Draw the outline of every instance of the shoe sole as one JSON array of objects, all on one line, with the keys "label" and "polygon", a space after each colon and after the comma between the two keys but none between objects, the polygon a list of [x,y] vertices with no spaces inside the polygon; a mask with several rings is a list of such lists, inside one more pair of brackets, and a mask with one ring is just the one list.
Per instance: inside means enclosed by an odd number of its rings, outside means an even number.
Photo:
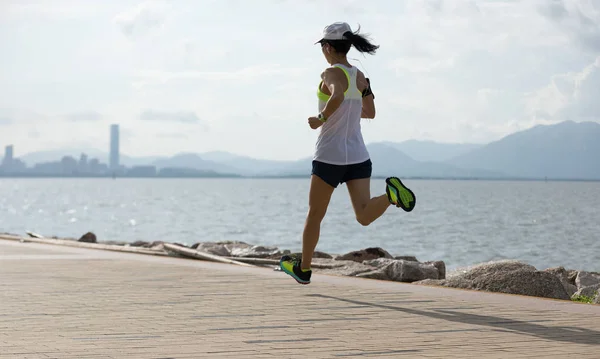
[{"label": "shoe sole", "polygon": [[280,261],[280,267],[282,271],[289,275],[293,278],[299,283],[305,285],[310,284],[310,281],[303,281],[299,278],[292,272],[288,271],[282,264]]},{"label": "shoe sole", "polygon": [[402,208],[404,211],[408,212],[412,211],[416,205],[416,197],[412,191],[404,185],[400,179],[396,177],[391,177],[386,179],[386,184],[394,188],[398,193],[398,200],[396,206]]}]

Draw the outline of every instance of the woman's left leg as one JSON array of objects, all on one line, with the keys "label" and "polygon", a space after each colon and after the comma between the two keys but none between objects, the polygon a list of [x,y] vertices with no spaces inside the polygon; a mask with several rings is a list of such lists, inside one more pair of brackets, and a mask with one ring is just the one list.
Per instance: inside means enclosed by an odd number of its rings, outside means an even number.
[{"label": "woman's left leg", "polygon": [[370,193],[370,178],[363,178],[346,181],[346,184],[356,216],[357,221],[363,226],[367,226],[383,215],[391,203],[386,194],[371,198]]},{"label": "woman's left leg", "polygon": [[406,211],[411,211],[414,206],[416,200],[412,191],[404,186],[399,179],[392,177],[386,179],[386,194],[371,198],[370,191],[370,180],[372,172],[372,164],[370,159],[362,163],[350,165],[344,177],[341,182],[345,182],[348,188],[357,221],[362,225],[367,226],[380,217],[387,209],[391,205],[401,207]]}]

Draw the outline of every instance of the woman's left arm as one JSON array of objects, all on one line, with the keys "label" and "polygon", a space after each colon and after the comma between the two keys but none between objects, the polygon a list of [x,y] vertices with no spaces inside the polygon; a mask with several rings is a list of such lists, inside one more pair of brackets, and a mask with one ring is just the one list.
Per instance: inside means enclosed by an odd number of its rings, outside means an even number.
[{"label": "woman's left arm", "polygon": [[365,78],[363,73],[359,72],[357,80],[358,80],[358,89],[363,93],[362,102],[362,111],[361,118],[371,119],[375,118],[376,111],[374,101],[374,95],[371,90],[370,81],[368,78]]}]

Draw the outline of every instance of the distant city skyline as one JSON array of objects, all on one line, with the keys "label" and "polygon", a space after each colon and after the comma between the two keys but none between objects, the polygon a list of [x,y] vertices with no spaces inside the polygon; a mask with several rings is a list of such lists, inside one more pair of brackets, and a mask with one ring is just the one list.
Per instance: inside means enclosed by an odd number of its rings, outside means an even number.
[{"label": "distant city skyline", "polygon": [[79,159],[67,154],[60,155],[60,159],[43,162],[27,163],[16,157],[14,151],[16,145],[10,144],[5,147],[4,155],[0,163],[0,177],[115,177],[220,177],[227,177],[238,176],[234,174],[225,174],[182,166],[164,166],[160,168],[154,165],[139,165],[128,167],[120,164],[120,137],[118,124],[111,124],[109,132],[108,165],[97,158],[90,158],[85,152],[79,153]]},{"label": "distant city skyline", "polygon": [[[392,173],[410,178],[533,179],[537,178],[552,179],[600,180],[600,163],[597,158],[600,148],[600,124],[594,122],[576,123],[572,121],[565,121],[555,125],[541,126],[516,133],[486,145],[462,145],[415,141],[366,143],[375,166],[373,176],[388,176]],[[70,152],[50,151],[20,157],[14,156],[14,148],[10,145],[5,148],[6,163],[11,163],[10,168],[0,165],[0,177],[186,177],[233,177],[245,176],[272,177],[309,176],[311,157],[295,161],[276,161],[264,160],[222,152],[210,152],[198,154],[182,153],[176,156],[150,157],[133,157],[125,156],[121,159],[118,171],[110,170],[109,166],[99,161],[98,157],[105,159],[111,157],[105,152],[92,151],[93,155],[89,157],[87,151]],[[25,164],[34,164],[31,168]]]},{"label": "distant city skyline", "polygon": [[[127,168],[119,164],[120,156],[119,149],[120,141],[118,124],[111,124],[109,136],[110,138],[110,145],[108,149],[109,154],[109,165],[102,163],[98,158],[91,158],[85,153],[79,154],[79,160],[69,155],[63,155],[60,160],[54,161],[28,164],[20,160],[14,153],[15,145],[11,144],[6,146],[4,155],[0,164],[0,174],[29,174],[34,175],[55,174],[70,175],[68,174],[93,175],[113,175],[113,176],[126,174]],[[147,173],[138,169],[134,169],[134,172]]]}]

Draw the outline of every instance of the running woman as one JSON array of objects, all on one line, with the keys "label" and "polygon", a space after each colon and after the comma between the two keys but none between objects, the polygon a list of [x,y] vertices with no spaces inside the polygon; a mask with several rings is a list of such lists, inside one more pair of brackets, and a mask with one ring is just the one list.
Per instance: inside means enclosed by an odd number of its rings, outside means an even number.
[{"label": "running woman", "polygon": [[350,26],[344,22],[336,22],[324,28],[322,38],[314,44],[320,43],[323,55],[330,66],[321,75],[321,80],[317,91],[319,112],[317,116],[308,118],[308,124],[313,129],[321,128],[317,141],[313,161],[309,197],[309,208],[304,227],[301,257],[283,256],[280,261],[281,269],[301,284],[310,284],[312,258],[319,239],[321,223],[326,213],[334,189],[340,184],[346,184],[357,220],[362,226],[367,226],[381,216],[391,204],[409,212],[414,208],[416,201],[415,194],[396,177],[386,178],[386,193],[371,199],[370,192],[370,179],[372,171],[372,163],[361,133],[361,118],[373,119],[375,115],[374,96],[372,92],[369,79],[359,70],[348,62],[347,54],[352,46],[361,53],[374,54],[379,47],[373,44],[357,31],[353,32]]}]

